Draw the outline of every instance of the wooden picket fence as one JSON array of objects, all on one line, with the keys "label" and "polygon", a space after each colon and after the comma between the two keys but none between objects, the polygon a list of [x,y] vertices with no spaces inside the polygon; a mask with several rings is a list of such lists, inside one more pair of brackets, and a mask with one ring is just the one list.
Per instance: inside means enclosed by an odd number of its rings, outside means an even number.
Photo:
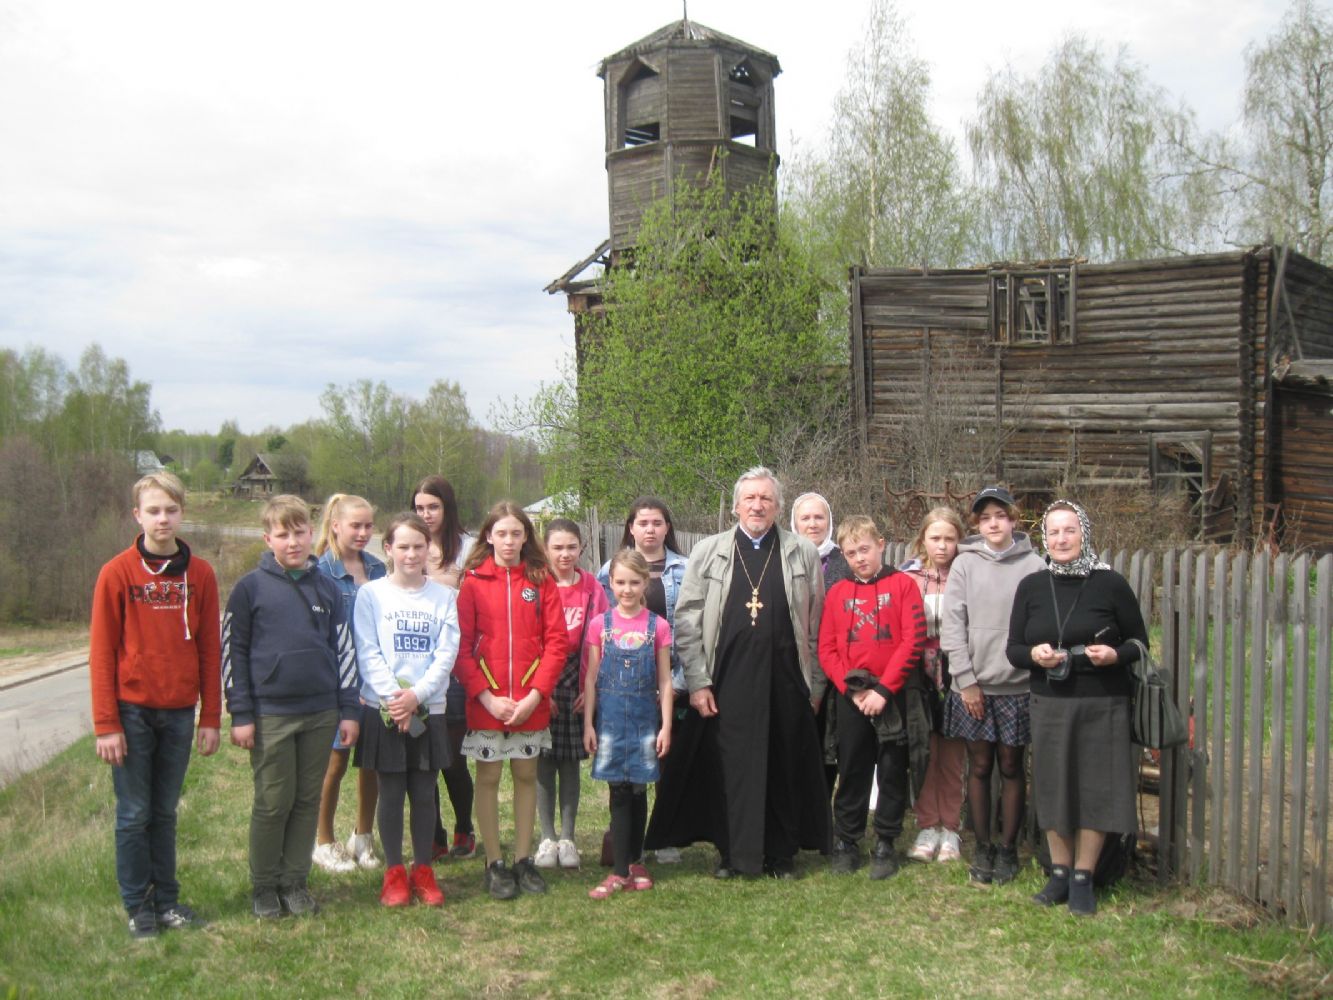
[{"label": "wooden picket fence", "polygon": [[[1322,928],[1333,924],[1333,872],[1330,868],[1330,663],[1333,640],[1333,556],[1251,553],[1210,547],[1113,554],[1107,560],[1128,579],[1140,602],[1157,661],[1171,673],[1178,705],[1191,723],[1192,743],[1144,761],[1155,773],[1158,805],[1155,825],[1145,816],[1145,843],[1155,845],[1158,879],[1224,885],[1293,924]],[[623,524],[598,525],[587,555],[595,567],[620,545]],[[885,560],[899,566],[907,560],[907,543],[890,542]],[[685,554],[703,535],[676,533]]]}]

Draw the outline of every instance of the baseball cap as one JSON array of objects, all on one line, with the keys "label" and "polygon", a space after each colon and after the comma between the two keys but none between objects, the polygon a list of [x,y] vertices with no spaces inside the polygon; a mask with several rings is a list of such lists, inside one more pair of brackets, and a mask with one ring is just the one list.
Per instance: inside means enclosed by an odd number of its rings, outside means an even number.
[{"label": "baseball cap", "polygon": [[984,487],[976,496],[970,508],[972,513],[977,513],[982,506],[989,501],[996,501],[1008,506],[1013,506],[1015,502],[1014,498],[1008,490],[1000,485]]}]

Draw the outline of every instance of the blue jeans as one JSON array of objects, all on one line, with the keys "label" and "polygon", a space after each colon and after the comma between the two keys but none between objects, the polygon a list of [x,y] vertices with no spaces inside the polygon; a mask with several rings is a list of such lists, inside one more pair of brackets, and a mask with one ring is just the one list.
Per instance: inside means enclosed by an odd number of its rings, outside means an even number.
[{"label": "blue jeans", "polygon": [[176,878],[176,843],[177,809],[194,739],[195,708],[173,709],[153,709],[121,701],[118,709],[127,746],[123,765],[111,768],[116,802],[116,872],[124,907],[133,914],[152,891],[154,908],[160,912],[178,903],[179,884]]}]

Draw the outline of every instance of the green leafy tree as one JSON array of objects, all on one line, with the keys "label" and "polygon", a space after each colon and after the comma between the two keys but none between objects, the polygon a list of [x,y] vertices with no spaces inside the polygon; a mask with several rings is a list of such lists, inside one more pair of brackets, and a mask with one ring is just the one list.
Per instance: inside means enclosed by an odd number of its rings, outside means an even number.
[{"label": "green leafy tree", "polygon": [[909,32],[891,0],[875,0],[862,33],[863,41],[848,54],[846,79],[834,102],[826,144],[821,154],[788,157],[784,183],[784,219],[793,238],[808,240],[811,259],[825,263],[828,280],[842,292],[839,320],[845,320],[846,269],[851,263],[872,266],[948,266],[963,263],[975,231],[975,209],[951,139],[929,118],[930,76],[926,62],[913,53]]},{"label": "green leafy tree", "polygon": [[326,432],[319,442],[311,459],[310,475],[322,494],[337,491],[359,493],[380,506],[395,510],[403,501],[412,475],[406,453],[406,436],[409,420],[409,400],[391,391],[385,383],[360,380],[342,387],[330,384],[320,398]]},{"label": "green leafy tree", "polygon": [[1192,251],[1207,241],[1213,189],[1182,156],[1180,137],[1193,134],[1192,118],[1170,106],[1165,92],[1151,84],[1123,48],[1110,60],[1095,45],[1076,35],[1059,46],[1035,76],[1024,78],[1011,69],[992,75],[979,98],[977,115],[966,127],[986,210],[983,244],[996,259],[1036,259],[1075,257],[1106,260]]},{"label": "green leafy tree", "polygon": [[198,460],[191,465],[188,471],[187,480],[192,489],[203,491],[216,490],[223,480],[223,472],[214,461],[206,457]]},{"label": "green leafy tree", "polygon": [[671,499],[679,517],[716,515],[739,471],[758,462],[781,465],[788,454],[775,448],[797,449],[822,426],[820,415],[840,394],[830,389],[824,374],[839,361],[839,345],[821,332],[817,319],[818,281],[799,249],[777,232],[772,190],[754,190],[728,199],[719,183],[697,187],[681,182],[671,201],[660,201],[645,212],[631,263],[612,268],[603,279],[604,309],[581,333],[579,364],[570,363],[561,378],[509,415],[508,424],[538,430],[544,447],[550,492],[573,491],[606,510],[619,509],[638,492],[657,492]]}]

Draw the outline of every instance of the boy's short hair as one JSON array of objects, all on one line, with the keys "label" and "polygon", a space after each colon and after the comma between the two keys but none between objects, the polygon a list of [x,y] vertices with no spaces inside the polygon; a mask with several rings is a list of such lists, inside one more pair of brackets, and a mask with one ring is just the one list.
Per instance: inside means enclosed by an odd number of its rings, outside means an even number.
[{"label": "boy's short hair", "polygon": [[840,521],[836,534],[836,541],[840,549],[850,540],[867,535],[876,541],[884,541],[883,536],[873,519],[864,515],[852,515]]},{"label": "boy's short hair", "polygon": [[269,532],[278,527],[292,530],[304,525],[309,527],[312,523],[310,509],[307,503],[299,497],[291,494],[280,494],[272,497],[267,501],[263,509],[262,518],[265,531]]},{"label": "boy's short hair", "polygon": [[164,492],[177,504],[184,506],[185,488],[181,480],[174,473],[164,470],[163,471],[150,473],[139,479],[132,487],[132,493],[134,508],[138,509],[142,492],[148,489],[158,489]]},{"label": "boy's short hair", "polygon": [[976,503],[968,518],[969,527],[975,528],[979,525],[981,514],[986,507],[993,504],[1001,508],[1008,519],[1017,524],[1021,515],[1021,509],[1017,503],[1005,503],[1002,499],[988,498]]}]

